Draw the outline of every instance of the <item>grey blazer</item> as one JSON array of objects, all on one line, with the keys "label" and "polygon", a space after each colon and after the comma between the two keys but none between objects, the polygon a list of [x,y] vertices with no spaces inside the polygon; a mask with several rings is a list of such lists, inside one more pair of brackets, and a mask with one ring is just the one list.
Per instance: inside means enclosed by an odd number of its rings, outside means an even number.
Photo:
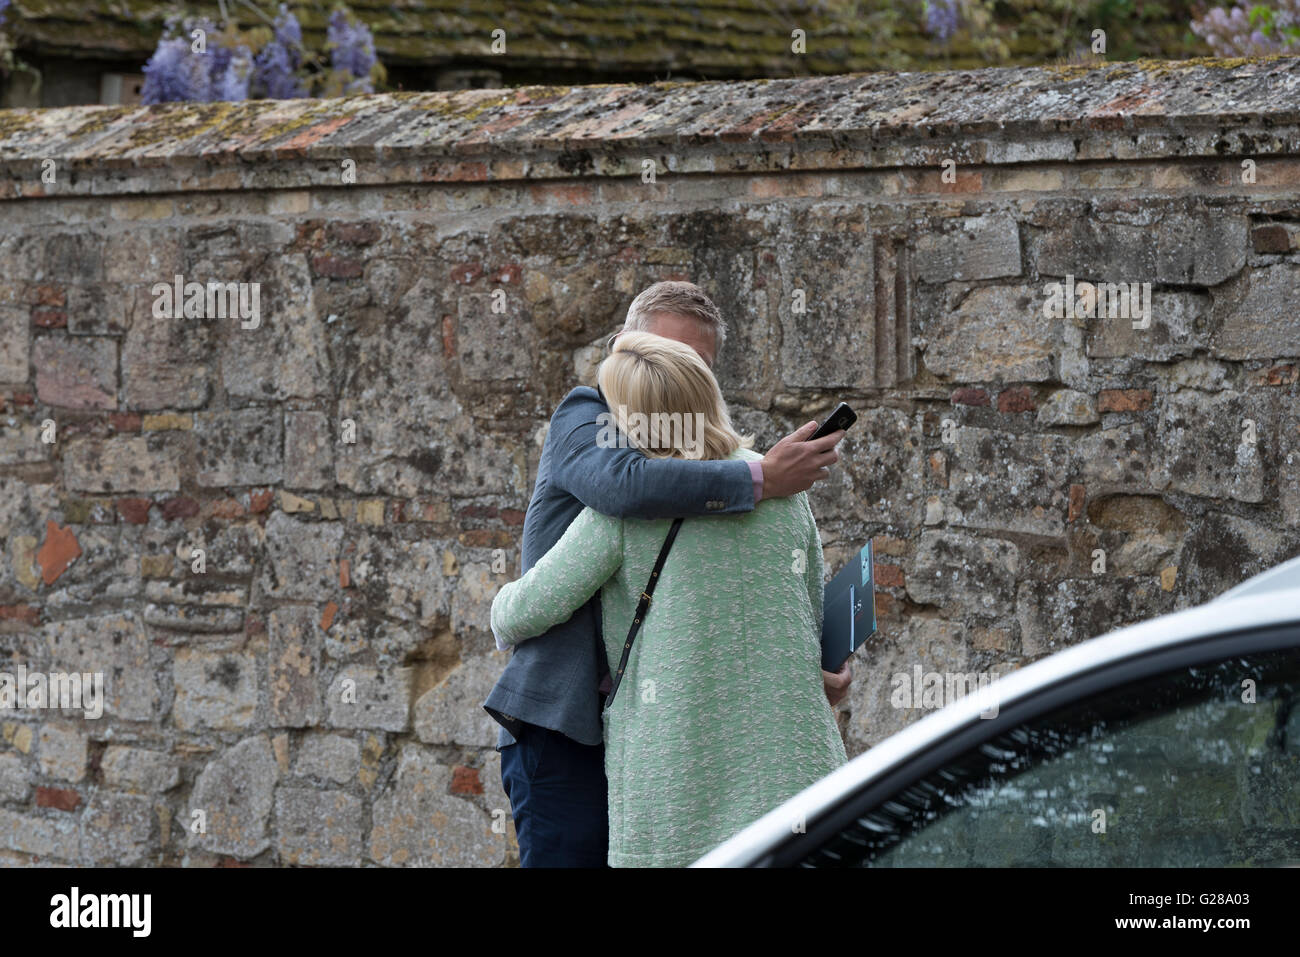
[{"label": "grey blazer", "polygon": [[[743,512],[754,508],[754,483],[749,465],[743,461],[691,461],[649,458],[634,448],[603,448],[597,445],[601,414],[610,411],[599,390],[578,386],[565,397],[551,418],[523,531],[521,574],[527,571],[557,542],[585,505],[614,517],[658,518]],[[585,745],[602,743],[600,680],[608,673],[600,629],[600,607],[598,595],[563,622],[537,638],[521,642],[482,707],[501,724],[497,748],[513,743],[521,721],[556,730]]]}]

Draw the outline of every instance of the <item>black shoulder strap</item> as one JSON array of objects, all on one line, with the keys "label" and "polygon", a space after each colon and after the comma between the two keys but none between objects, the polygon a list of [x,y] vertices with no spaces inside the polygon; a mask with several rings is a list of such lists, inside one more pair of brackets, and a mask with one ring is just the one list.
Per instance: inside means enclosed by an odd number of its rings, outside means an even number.
[{"label": "black shoulder strap", "polygon": [[678,517],[673,522],[658,555],[647,585],[638,602],[617,670],[612,677],[612,685],[604,706],[608,708],[613,702],[629,660],[630,651],[641,624],[647,613],[658,578],[683,519]]}]

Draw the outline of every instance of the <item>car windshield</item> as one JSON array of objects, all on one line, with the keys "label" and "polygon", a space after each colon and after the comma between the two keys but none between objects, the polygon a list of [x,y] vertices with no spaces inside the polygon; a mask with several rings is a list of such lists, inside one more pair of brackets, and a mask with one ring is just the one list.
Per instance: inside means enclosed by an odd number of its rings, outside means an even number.
[{"label": "car windshield", "polygon": [[970,750],[866,811],[799,863],[805,866],[1142,866],[1167,867],[1300,864],[1300,656],[1293,650],[1245,656],[1194,667],[1113,689],[1014,728]]}]

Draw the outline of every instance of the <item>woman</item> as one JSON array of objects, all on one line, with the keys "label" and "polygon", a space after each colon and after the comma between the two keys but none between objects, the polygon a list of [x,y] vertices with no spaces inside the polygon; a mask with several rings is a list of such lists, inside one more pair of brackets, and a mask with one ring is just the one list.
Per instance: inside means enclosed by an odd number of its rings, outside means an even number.
[{"label": "woman", "polygon": [[[789,498],[764,499],[749,513],[683,521],[663,568],[613,703],[603,714],[609,804],[610,866],[684,866],[847,760],[823,687],[820,663],[823,559],[818,531],[805,492]],[[491,626],[501,640],[512,645],[547,631],[600,591],[606,654],[611,673],[617,668],[635,611],[672,521],[617,519],[583,509],[556,545],[522,578],[503,587],[492,604]],[[718,385],[707,365],[690,346],[646,332],[622,332],[597,377],[622,434],[648,455],[706,459],[761,458],[733,428]],[[647,421],[679,428],[642,428]]]}]

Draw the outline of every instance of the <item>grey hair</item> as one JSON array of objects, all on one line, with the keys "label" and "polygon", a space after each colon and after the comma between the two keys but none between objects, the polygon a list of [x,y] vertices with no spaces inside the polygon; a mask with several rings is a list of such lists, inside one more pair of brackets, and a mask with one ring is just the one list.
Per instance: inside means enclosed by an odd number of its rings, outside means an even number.
[{"label": "grey hair", "polygon": [[692,283],[683,281],[663,281],[651,285],[635,297],[628,310],[623,330],[649,331],[650,320],[657,314],[668,314],[695,318],[714,333],[717,351],[720,352],[726,336],[726,324],[718,308],[702,289]]}]

